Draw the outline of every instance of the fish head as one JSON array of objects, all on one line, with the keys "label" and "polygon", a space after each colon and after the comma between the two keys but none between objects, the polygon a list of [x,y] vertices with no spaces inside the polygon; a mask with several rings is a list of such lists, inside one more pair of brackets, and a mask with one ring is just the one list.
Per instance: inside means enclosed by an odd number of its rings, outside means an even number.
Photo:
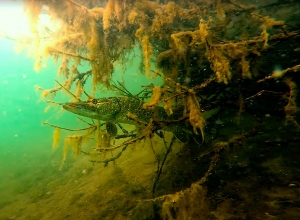
[{"label": "fish head", "polygon": [[110,98],[106,98],[92,99],[87,101],[79,102],[68,102],[62,105],[64,109],[75,114],[83,116],[90,118],[95,119],[106,121],[114,121],[114,120],[116,116],[121,110],[121,105],[117,97],[110,97]]}]

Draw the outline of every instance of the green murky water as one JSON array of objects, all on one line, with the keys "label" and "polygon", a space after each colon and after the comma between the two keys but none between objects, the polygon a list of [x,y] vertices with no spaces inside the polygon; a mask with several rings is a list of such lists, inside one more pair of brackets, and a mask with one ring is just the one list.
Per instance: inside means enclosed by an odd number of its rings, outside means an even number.
[{"label": "green murky water", "polygon": [[[102,184],[111,191],[115,186],[116,192],[111,192],[113,199],[126,179],[130,178],[130,173],[125,177],[119,177],[124,175],[122,169],[113,165],[104,170],[103,165],[94,166],[84,155],[76,157],[69,152],[67,160],[60,171],[63,152],[63,140],[60,141],[60,146],[56,151],[52,151],[52,141],[53,127],[42,125],[42,122],[48,122],[56,125],[74,129],[84,127],[84,123],[79,122],[77,116],[62,110],[61,106],[52,104],[49,110],[45,110],[48,104],[41,100],[41,92],[34,89],[36,85],[46,88],[52,88],[55,83],[52,79],[57,78],[57,68],[53,62],[49,60],[46,68],[36,74],[33,69],[34,62],[32,58],[29,58],[26,51],[18,55],[14,50],[15,43],[7,39],[0,39],[2,60],[0,64],[0,119],[1,123],[0,136],[0,165],[1,169],[0,178],[0,219],[76,219],[78,214],[78,208],[71,206],[79,201],[90,210],[83,215],[92,217],[94,207],[87,202],[79,200],[87,196],[94,201],[95,191],[99,190],[94,184]],[[141,75],[135,74],[140,58],[132,61],[132,67],[127,69],[127,74],[119,74],[117,69],[123,68],[116,63],[116,72],[113,77],[118,81],[128,81],[127,89],[134,94],[141,90],[141,85],[152,83],[159,85],[162,81],[158,79],[152,81]],[[133,192],[143,190],[136,179],[133,183]],[[56,102],[71,99],[66,93],[55,99]],[[113,95],[104,90],[98,93],[99,97]],[[146,157],[147,152],[151,153],[148,149],[133,159],[134,161],[142,156]],[[131,161],[121,159],[120,164],[125,163],[126,167]],[[96,176],[100,175],[99,172],[105,173],[101,175],[102,181],[95,180]],[[117,183],[111,188],[107,184],[112,180]],[[91,184],[94,189],[90,190],[83,186]],[[60,203],[53,211],[52,208]],[[154,160],[153,155],[149,161]],[[140,170],[135,173],[144,172]],[[105,216],[110,214],[102,214]]]},{"label": "green murky water", "polygon": [[[194,97],[193,103],[201,103],[201,111],[218,109],[206,120],[204,131],[204,141],[194,140],[184,143],[174,139],[169,131],[159,135],[149,133],[152,140],[145,138],[116,151],[95,155],[95,139],[81,146],[89,155],[76,155],[68,148],[66,160],[62,165],[65,136],[81,133],[62,129],[58,149],[52,150],[52,143],[54,128],[42,122],[69,129],[80,129],[94,122],[88,119],[86,123],[54,103],[46,103],[36,85],[48,89],[58,86],[54,80],[65,81],[56,74],[59,66],[50,58],[42,63],[42,69],[38,74],[34,70],[34,59],[29,57],[26,50],[18,54],[14,51],[15,41],[5,38],[0,39],[0,220],[44,220],[83,219],[186,220],[238,220],[242,219],[300,220],[300,169],[299,90],[300,86],[299,67],[299,3],[295,1],[251,1],[252,6],[248,1],[218,1],[214,4],[200,0],[195,2],[207,9],[217,8],[211,12],[213,19],[207,17],[205,22],[196,19],[181,25],[179,17],[187,14],[177,14],[178,18],[171,25],[166,21],[159,23],[166,26],[165,33],[160,36],[163,40],[157,38],[155,34],[149,35],[154,49],[151,69],[155,69],[155,60],[165,74],[187,87],[170,86],[163,88],[166,94],[186,101]],[[131,43],[130,53],[114,64],[113,81],[122,83],[133,94],[139,93],[146,84],[163,85],[162,78],[149,79],[144,74],[144,61],[140,46]],[[163,16],[162,10],[171,14],[174,5],[166,0],[152,1],[129,8],[133,12],[131,18],[135,18],[137,8],[149,14],[148,26],[155,20],[150,15]],[[198,35],[201,25],[207,25],[212,37],[203,43]],[[120,94],[99,86],[95,97],[116,96]],[[73,98],[66,92],[59,92],[52,102],[65,102]],[[89,160],[105,160],[121,154],[119,158],[104,167],[102,163],[94,163]],[[133,27],[119,34],[137,36],[135,30],[139,25],[128,22]],[[83,63],[78,68],[80,72],[88,71],[91,67]],[[224,74],[219,72],[227,66],[234,77]],[[91,82],[87,80],[84,89],[91,94]],[[195,95],[188,87],[201,85]],[[66,1],[69,8],[78,7],[73,1]],[[174,33],[178,33],[177,39],[169,36]],[[185,1],[177,0],[178,4],[184,5]],[[97,11],[100,17],[103,9]],[[123,125],[127,130],[133,127]],[[115,140],[116,147],[121,140]],[[112,28],[111,37],[116,30]]]}]

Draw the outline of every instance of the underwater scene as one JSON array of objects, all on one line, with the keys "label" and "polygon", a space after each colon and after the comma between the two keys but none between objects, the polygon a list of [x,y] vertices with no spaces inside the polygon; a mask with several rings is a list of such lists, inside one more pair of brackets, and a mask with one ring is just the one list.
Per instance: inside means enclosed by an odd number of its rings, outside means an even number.
[{"label": "underwater scene", "polygon": [[104,220],[300,220],[300,0],[69,0],[0,0],[0,169],[0,220],[62,220],[67,219]]}]

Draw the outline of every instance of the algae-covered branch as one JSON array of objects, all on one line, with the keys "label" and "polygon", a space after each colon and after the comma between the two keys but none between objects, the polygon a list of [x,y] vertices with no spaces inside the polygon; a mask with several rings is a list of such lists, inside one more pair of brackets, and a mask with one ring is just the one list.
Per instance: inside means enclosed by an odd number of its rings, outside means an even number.
[{"label": "algae-covered branch", "polygon": [[[53,146],[59,146],[59,129],[76,132],[65,137],[63,163],[66,159],[68,147],[72,147],[74,153],[89,155],[93,163],[110,164],[119,160],[128,148],[145,142],[152,150],[157,166],[151,197],[143,200],[135,198],[138,204],[122,216],[133,212],[136,219],[253,219],[272,219],[294,219],[300,212],[297,207],[300,182],[299,176],[300,168],[299,159],[292,156],[299,153],[300,120],[299,116],[300,44],[300,4],[296,1],[196,0],[192,1],[180,0],[109,0],[105,1],[87,0],[39,0],[25,0],[25,9],[36,37],[35,49],[33,55],[36,59],[35,70],[42,68],[41,63],[51,58],[59,64],[57,70],[61,80],[55,88],[38,88],[49,102],[54,102],[56,93],[66,91],[73,97],[68,103],[60,103],[65,110],[86,118],[81,120],[86,127],[75,130],[47,123],[55,128]],[[150,81],[141,85],[139,94],[131,94],[128,82],[113,78],[117,63],[122,65],[121,76],[132,64],[132,59],[140,57],[138,74],[146,75]],[[104,88],[108,91],[117,91],[118,95],[98,98],[96,93]],[[47,27],[39,25],[40,14],[47,14],[52,23]],[[161,77],[164,82],[160,85],[151,84],[156,77]],[[292,194],[289,184],[294,184],[296,193]],[[87,67],[88,71],[79,71],[82,65]],[[148,207],[149,215],[146,216],[144,207]],[[271,193],[267,190],[271,189],[281,189]],[[288,173],[284,176],[278,170]],[[284,200],[280,193],[286,193]],[[260,191],[255,189],[261,184]]]}]

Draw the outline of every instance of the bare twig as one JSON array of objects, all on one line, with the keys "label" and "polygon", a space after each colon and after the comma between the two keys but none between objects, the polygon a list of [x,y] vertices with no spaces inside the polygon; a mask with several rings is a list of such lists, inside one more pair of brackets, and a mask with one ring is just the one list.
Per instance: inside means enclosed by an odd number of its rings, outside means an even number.
[{"label": "bare twig", "polygon": [[261,90],[261,91],[247,98],[244,99],[247,100],[260,96],[265,93],[277,95],[283,95],[285,94],[281,92],[277,92],[265,90]]},{"label": "bare twig", "polygon": [[[59,128],[63,130],[72,131],[79,131],[88,130],[92,128],[93,128],[93,126],[86,128],[76,129],[72,129],[66,128],[51,124],[47,122],[42,122],[43,125],[47,125],[55,128]],[[94,127],[96,127],[95,125]]]},{"label": "bare twig", "polygon": [[77,97],[69,90],[59,82],[56,80],[54,81],[59,84],[67,93],[74,97],[77,101],[82,101]]},{"label": "bare twig", "polygon": [[[176,139],[175,135],[174,134],[169,145],[169,147],[167,147],[167,150],[164,156],[162,163],[160,164],[158,160],[158,166],[156,174],[156,177],[152,187],[152,196],[154,199],[154,196],[156,188],[157,183],[161,175],[162,171],[163,168],[167,158],[172,149],[173,144]],[[167,145],[165,139],[163,139],[164,141],[165,146]]]}]

